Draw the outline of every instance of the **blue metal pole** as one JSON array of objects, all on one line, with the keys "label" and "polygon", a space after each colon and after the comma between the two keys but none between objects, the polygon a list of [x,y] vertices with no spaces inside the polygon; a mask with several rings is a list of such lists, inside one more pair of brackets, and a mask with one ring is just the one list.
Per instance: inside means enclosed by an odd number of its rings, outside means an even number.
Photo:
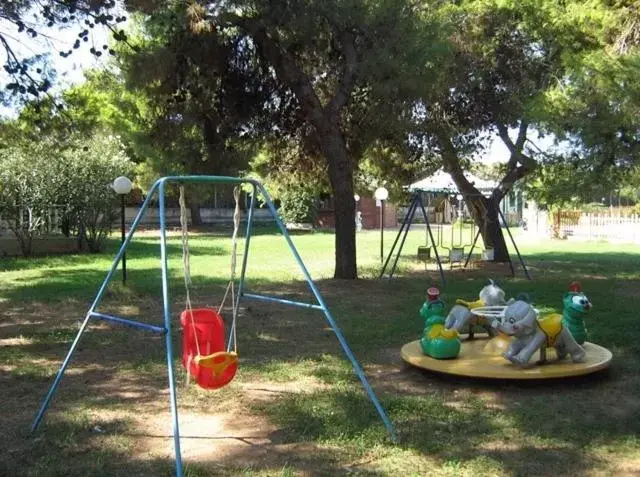
[{"label": "blue metal pole", "polygon": [[331,314],[323,298],[312,279],[298,252],[281,220],[280,219],[269,195],[260,183],[256,184],[264,198],[267,205],[278,227],[282,233],[300,268],[304,275],[306,280],[316,299],[320,305],[328,321],[345,353],[350,361],[367,394],[377,411],[385,426],[392,441],[397,442],[395,430],[393,425],[369,383],[361,367],[349,346],[335,320]]},{"label": "blue metal pole", "polygon": [[243,296],[247,298],[252,299],[276,303],[304,308],[312,309],[323,310],[322,306],[310,303],[300,302],[262,295],[249,293],[244,292]]},{"label": "blue metal pole", "polygon": [[238,296],[237,298],[238,304],[243,292],[247,266],[248,254],[250,246],[251,230],[252,230],[255,201],[257,191],[255,183],[252,183],[252,193],[248,216],[245,237],[245,244],[240,278],[238,288]]},{"label": "blue metal pole", "polygon": [[134,221],[112,264],[111,268],[103,282],[91,306],[88,311],[82,324],[51,386],[41,405],[39,410],[31,426],[31,432],[37,430],[53,396],[54,395],[75,350],[87,326],[92,314],[99,303],[109,283],[116,271],[120,261],[138,226],[148,206],[153,195],[157,189],[158,183],[156,182],[151,188]]},{"label": "blue metal pole", "polygon": [[107,314],[95,312],[91,312],[91,317],[114,323],[145,330],[160,334],[165,334],[167,330],[163,327],[153,325],[119,317]]},{"label": "blue metal pole", "polygon": [[183,471],[181,455],[177,400],[175,384],[173,350],[171,327],[171,317],[170,302],[168,286],[168,275],[166,233],[165,202],[165,187],[166,179],[160,179],[159,194],[160,234],[162,280],[163,308],[165,327],[167,331],[165,336],[166,352],[170,393],[170,402],[171,408],[176,470],[176,477],[183,477]]}]

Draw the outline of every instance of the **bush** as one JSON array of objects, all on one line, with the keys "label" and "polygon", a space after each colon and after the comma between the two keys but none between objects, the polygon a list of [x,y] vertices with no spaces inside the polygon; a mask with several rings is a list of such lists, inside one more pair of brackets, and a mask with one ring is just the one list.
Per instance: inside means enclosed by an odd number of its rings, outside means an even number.
[{"label": "bush", "polygon": [[114,179],[121,175],[131,175],[134,166],[125,155],[119,142],[111,136],[96,136],[79,148],[75,148],[65,151],[62,158],[70,167],[69,175],[71,182],[65,202],[69,207],[70,216],[75,219],[78,230],[91,252],[99,252],[103,249],[105,240],[117,215],[118,198],[110,186]]},{"label": "bush", "polygon": [[285,223],[314,223],[316,216],[316,195],[314,190],[299,185],[295,185],[283,190],[279,195],[281,206],[279,210],[281,217]]},{"label": "bush", "polygon": [[83,242],[94,253],[103,249],[105,239],[109,233],[116,214],[117,198],[110,185],[116,176],[132,174],[133,165],[126,157],[118,140],[111,136],[97,134],[87,141],[71,141],[62,146],[45,138],[41,143],[15,146],[0,150],[0,217],[5,220],[18,239],[22,254],[26,256],[30,255],[32,239],[48,229],[48,215],[52,206],[57,206],[63,213],[63,231],[69,234],[73,232],[78,235],[80,249]]},{"label": "bush", "polygon": [[47,144],[43,142],[32,146],[27,150],[23,148],[7,148],[0,150],[0,217],[17,238],[21,252],[25,257],[31,254],[33,238],[46,230],[46,222],[49,210],[56,186],[48,169],[55,165],[47,157]]}]

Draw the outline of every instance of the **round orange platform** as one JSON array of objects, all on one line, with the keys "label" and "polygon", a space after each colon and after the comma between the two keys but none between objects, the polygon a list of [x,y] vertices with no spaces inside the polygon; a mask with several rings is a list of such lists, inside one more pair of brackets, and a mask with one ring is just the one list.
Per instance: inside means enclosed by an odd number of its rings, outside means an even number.
[{"label": "round orange platform", "polygon": [[[608,368],[612,358],[612,353],[607,349],[587,341],[583,346],[586,352],[586,360],[581,363],[573,363],[569,357],[561,361],[556,360],[555,350],[551,348],[547,350],[547,363],[543,365],[533,365],[527,368],[522,368],[513,364],[501,356],[508,345],[508,341],[501,337],[491,338],[481,335],[476,335],[475,339],[467,341],[463,335],[462,348],[459,356],[455,359],[437,360],[423,354],[418,340],[405,344],[401,350],[403,360],[414,366],[428,370],[446,374],[478,378],[526,380],[527,379],[549,379],[583,375],[592,373]],[[537,352],[531,359],[532,364],[539,358]]]}]

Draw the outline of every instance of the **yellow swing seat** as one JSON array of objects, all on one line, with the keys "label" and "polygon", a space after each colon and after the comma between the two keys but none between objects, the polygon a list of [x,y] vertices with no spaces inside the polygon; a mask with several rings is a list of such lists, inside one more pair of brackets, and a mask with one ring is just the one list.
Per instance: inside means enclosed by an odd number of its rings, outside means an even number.
[{"label": "yellow swing seat", "polygon": [[238,359],[238,354],[233,351],[228,352],[224,351],[220,351],[204,356],[196,355],[193,360],[196,365],[204,368],[211,369],[214,375],[218,377],[222,375],[229,370],[230,367],[235,366],[237,367]]}]

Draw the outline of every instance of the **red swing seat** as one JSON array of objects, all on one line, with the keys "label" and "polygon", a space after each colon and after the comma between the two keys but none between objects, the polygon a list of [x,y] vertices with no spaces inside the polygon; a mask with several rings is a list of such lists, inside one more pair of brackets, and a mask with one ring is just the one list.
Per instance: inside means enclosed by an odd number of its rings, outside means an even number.
[{"label": "red swing seat", "polygon": [[[229,383],[234,377],[237,371],[238,357],[235,352],[227,352],[225,345],[225,327],[223,319],[216,310],[208,308],[199,308],[184,311],[179,315],[183,330],[182,343],[182,364],[200,387],[207,389],[214,389],[222,387]],[[199,348],[201,354],[197,353]]]}]

